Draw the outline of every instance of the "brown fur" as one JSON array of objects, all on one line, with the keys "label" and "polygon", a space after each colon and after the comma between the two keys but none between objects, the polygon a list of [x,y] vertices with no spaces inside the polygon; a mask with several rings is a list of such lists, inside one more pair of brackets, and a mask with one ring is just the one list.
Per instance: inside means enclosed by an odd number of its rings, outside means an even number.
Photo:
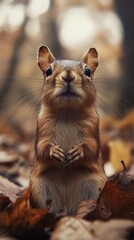
[{"label": "brown fur", "polygon": [[[68,214],[75,214],[78,206],[81,201],[89,199],[97,199],[100,191],[104,186],[106,179],[103,169],[100,144],[99,131],[99,120],[94,106],[96,95],[93,84],[92,79],[95,70],[98,64],[98,55],[96,50],[92,48],[85,53],[81,62],[69,61],[56,61],[50,50],[46,47],[42,46],[39,50],[38,61],[39,66],[44,73],[44,84],[41,101],[42,99],[41,109],[38,118],[36,143],[35,160],[30,179],[30,191],[31,205],[35,207],[46,208],[46,204],[48,200],[52,200],[52,211],[56,213],[62,210],[66,210]],[[85,64],[89,67],[92,75],[89,77],[84,74]],[[51,63],[52,73],[49,77],[46,77],[46,71]],[[68,92],[71,92],[75,95],[67,95]]]}]

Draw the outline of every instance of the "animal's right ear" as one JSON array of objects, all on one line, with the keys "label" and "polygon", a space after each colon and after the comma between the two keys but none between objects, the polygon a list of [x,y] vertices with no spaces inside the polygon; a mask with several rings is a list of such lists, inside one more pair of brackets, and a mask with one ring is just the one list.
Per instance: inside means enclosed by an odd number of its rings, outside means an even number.
[{"label": "animal's right ear", "polygon": [[51,63],[55,61],[55,58],[47,46],[41,46],[38,51],[38,64],[42,72],[43,71],[44,73]]},{"label": "animal's right ear", "polygon": [[95,48],[91,48],[89,49],[88,49],[86,53],[83,55],[82,60],[89,68],[90,69],[92,73],[94,73],[98,65],[98,53],[96,49]]}]

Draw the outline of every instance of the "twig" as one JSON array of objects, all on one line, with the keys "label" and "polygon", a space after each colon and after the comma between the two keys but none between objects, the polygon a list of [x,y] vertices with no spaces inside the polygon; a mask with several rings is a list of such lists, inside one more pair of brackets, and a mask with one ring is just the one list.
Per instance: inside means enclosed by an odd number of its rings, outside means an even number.
[{"label": "twig", "polygon": [[127,169],[123,160],[121,160],[121,162],[123,166],[123,169],[126,173]]}]

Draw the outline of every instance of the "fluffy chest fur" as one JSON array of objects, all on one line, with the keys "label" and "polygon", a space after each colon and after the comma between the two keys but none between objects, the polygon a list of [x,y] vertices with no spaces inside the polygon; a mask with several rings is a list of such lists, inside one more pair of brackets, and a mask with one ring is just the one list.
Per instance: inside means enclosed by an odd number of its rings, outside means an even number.
[{"label": "fluffy chest fur", "polygon": [[52,138],[52,142],[55,144],[60,146],[64,151],[66,153],[75,145],[81,143],[83,141],[83,137],[76,124],[71,123],[67,122],[69,123],[58,121],[55,126],[53,131]]}]

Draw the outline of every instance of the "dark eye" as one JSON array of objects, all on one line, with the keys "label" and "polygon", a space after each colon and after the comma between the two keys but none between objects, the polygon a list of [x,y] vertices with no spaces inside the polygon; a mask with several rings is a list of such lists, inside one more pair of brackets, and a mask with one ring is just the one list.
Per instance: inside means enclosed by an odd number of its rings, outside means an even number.
[{"label": "dark eye", "polygon": [[85,69],[84,72],[86,76],[90,77],[91,73],[89,68],[86,66],[85,65]]},{"label": "dark eye", "polygon": [[51,75],[52,73],[52,67],[51,66],[45,71],[47,72],[45,72],[47,77]]}]

